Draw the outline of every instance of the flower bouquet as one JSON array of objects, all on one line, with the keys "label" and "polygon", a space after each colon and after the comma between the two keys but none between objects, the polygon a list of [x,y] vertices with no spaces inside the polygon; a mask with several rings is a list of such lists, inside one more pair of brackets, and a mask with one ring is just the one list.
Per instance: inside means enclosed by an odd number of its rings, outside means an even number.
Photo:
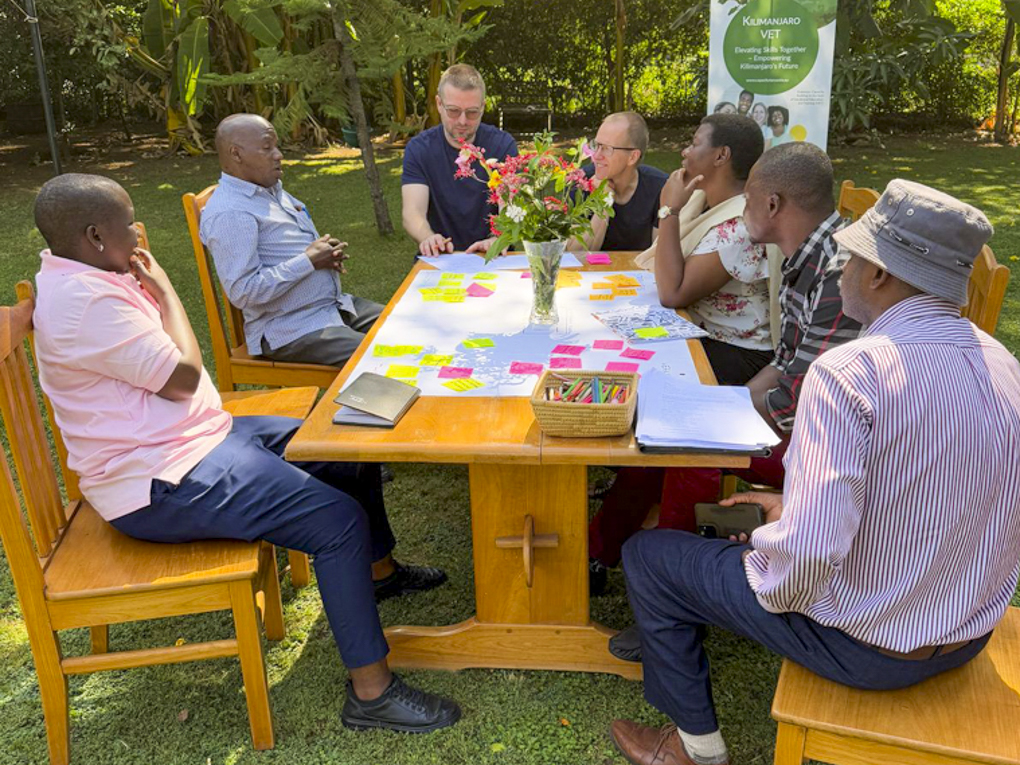
[{"label": "flower bouquet", "polygon": [[[485,157],[483,149],[465,142],[456,161],[456,178],[477,180],[489,186],[489,203],[498,206],[498,213],[490,216],[490,228],[495,240],[485,255],[487,262],[516,242],[522,242],[530,263],[534,296],[531,323],[552,324],[557,322],[554,298],[561,256],[568,240],[591,232],[591,218],[595,215],[610,218],[613,214],[613,198],[606,182],[587,177],[581,167],[582,159],[592,155],[583,139],[569,149],[562,158],[553,154],[551,133],[542,133],[535,137],[535,151],[499,160]],[[483,169],[486,177],[478,175],[475,163]]]}]

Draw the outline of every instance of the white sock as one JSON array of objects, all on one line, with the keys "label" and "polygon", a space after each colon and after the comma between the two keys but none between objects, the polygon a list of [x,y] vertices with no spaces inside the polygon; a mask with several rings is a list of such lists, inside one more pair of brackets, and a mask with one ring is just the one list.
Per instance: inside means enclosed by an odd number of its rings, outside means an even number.
[{"label": "white sock", "polygon": [[719,765],[728,761],[728,752],[721,731],[717,730],[712,733],[701,735],[688,734],[678,727],[677,730],[686,751],[692,760],[698,765]]}]

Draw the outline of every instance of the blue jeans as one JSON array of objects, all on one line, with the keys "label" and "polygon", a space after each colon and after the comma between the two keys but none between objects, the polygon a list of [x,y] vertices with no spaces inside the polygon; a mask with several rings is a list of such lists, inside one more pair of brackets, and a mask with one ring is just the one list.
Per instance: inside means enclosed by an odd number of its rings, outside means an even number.
[{"label": "blue jeans", "polygon": [[346,463],[288,463],[281,458],[285,447],[302,421],[284,417],[250,416],[235,418],[228,436],[176,485],[153,479],[149,505],[111,522],[116,529],[129,536],[149,541],[175,543],[209,539],[263,540],[312,555],[323,606],[342,657],[349,669],[361,667],[382,660],[389,651],[378,616],[371,576],[371,563],[388,555],[396,544],[385,513],[378,465]]},{"label": "blue jeans", "polygon": [[983,649],[991,633],[949,653],[922,660],[897,659],[884,654],[838,630],[821,625],[798,613],[774,614],[762,608],[747,581],[740,556],[749,546],[723,540],[704,539],[684,531],[655,530],[640,532],[624,544],[623,557],[628,593],[640,629],[646,700],[669,717],[684,731],[698,736],[718,730],[703,639],[707,625],[712,624],[748,638],[830,680],[859,689],[884,690],[906,687],[968,662]]}]

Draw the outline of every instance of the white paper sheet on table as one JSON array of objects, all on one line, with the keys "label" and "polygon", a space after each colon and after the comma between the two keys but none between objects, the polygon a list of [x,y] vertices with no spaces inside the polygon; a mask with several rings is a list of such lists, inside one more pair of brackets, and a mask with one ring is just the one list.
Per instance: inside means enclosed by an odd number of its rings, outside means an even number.
[{"label": "white paper sheet on table", "polygon": [[678,380],[652,369],[639,382],[638,414],[635,435],[640,446],[655,449],[682,449],[736,452],[759,452],[778,443],[780,439],[754,408],[748,388],[743,386],[707,386]]},{"label": "white paper sheet on table", "polygon": [[[655,368],[673,377],[695,381],[699,380],[685,340],[665,341],[654,344],[655,355],[647,361],[621,356],[621,350],[593,350],[594,340],[618,340],[614,333],[591,315],[598,305],[659,305],[652,274],[645,272],[624,272],[641,282],[637,295],[608,301],[590,300],[593,284],[610,276],[610,272],[580,272],[580,286],[558,288],[556,298],[560,321],[555,327],[528,326],[532,297],[531,281],[518,273],[502,271],[496,274],[494,294],[483,298],[466,297],[462,303],[425,302],[419,289],[438,286],[443,272],[425,271],[419,273],[378,332],[373,343],[348,379],[355,380],[362,371],[385,374],[391,365],[419,367],[419,372],[413,380],[425,396],[530,396],[539,377],[535,374],[510,374],[511,362],[539,363],[548,369],[553,348],[560,344],[585,346],[579,358],[583,369],[604,370],[609,362],[637,363],[640,374]],[[484,387],[457,393],[443,386],[444,380],[438,378],[439,367],[420,367],[424,355],[452,355],[451,367],[472,368],[472,378],[484,383]],[[375,346],[388,346],[421,346],[421,352],[397,357],[374,356]],[[469,349],[461,345],[465,339],[492,338],[493,347]],[[461,285],[468,288],[472,282],[466,274]]]},{"label": "white paper sheet on table", "polygon": [[[442,272],[472,273],[507,270],[527,270],[529,266],[526,255],[509,255],[495,258],[486,264],[484,258],[478,255],[465,253],[452,253],[438,256],[420,259],[426,264]],[[582,264],[578,260],[576,256],[566,251],[561,258],[561,268],[580,268]]]}]

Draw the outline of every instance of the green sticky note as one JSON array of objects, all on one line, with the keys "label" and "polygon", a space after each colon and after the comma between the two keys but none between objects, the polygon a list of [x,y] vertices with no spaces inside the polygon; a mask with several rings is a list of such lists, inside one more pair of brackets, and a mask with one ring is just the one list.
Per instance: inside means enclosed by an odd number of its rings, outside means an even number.
[{"label": "green sticky note", "polygon": [[661,338],[670,336],[668,332],[664,327],[651,327],[647,328],[642,328],[635,330],[635,336],[645,339]]},{"label": "green sticky note", "polygon": [[473,348],[471,349],[480,348],[493,347],[495,344],[493,340],[489,338],[479,338],[477,339],[465,340],[462,345],[466,348]]},{"label": "green sticky note", "polygon": [[373,351],[373,355],[377,357],[396,357],[408,355],[419,355],[422,351],[424,346],[418,346],[402,345],[396,346],[376,345]]},{"label": "green sticky note", "polygon": [[443,366],[452,365],[454,356],[450,355],[426,354],[422,358],[420,363],[422,367]]},{"label": "green sticky note", "polygon": [[418,367],[406,365],[390,365],[386,373],[386,377],[395,378],[416,378],[419,371]]}]

